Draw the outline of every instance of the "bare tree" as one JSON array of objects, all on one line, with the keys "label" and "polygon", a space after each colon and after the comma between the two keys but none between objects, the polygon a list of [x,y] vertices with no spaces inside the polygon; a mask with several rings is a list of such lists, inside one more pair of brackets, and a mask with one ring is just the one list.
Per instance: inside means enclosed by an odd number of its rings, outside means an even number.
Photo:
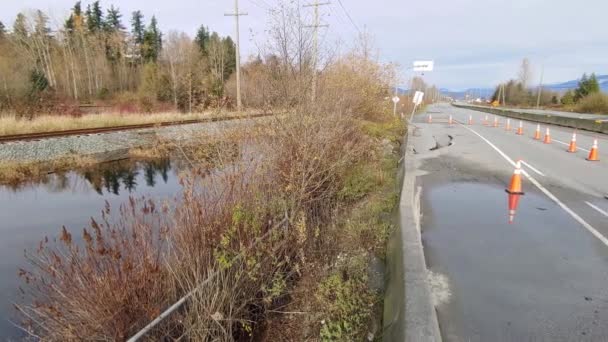
[{"label": "bare tree", "polygon": [[519,80],[521,83],[523,88],[526,89],[529,84],[530,80],[532,77],[532,73],[530,63],[528,59],[529,58],[524,58],[522,61],[520,68],[519,75]]}]

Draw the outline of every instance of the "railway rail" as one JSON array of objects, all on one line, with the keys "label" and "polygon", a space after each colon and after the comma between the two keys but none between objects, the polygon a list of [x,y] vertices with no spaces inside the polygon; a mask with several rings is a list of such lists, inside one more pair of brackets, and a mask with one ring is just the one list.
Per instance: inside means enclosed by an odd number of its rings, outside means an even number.
[{"label": "railway rail", "polygon": [[11,142],[31,141],[52,138],[56,138],[72,136],[98,134],[141,129],[183,125],[237,120],[251,118],[256,118],[274,115],[275,114],[254,114],[246,116],[222,117],[213,117],[201,119],[167,121],[163,122],[139,124],[116,126],[107,127],[87,128],[67,130],[57,131],[7,135],[0,136],[0,144]]}]

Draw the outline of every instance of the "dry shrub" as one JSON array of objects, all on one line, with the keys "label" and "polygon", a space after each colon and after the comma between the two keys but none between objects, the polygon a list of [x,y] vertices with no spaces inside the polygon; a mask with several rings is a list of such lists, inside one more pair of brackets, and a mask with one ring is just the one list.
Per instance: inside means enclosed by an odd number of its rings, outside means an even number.
[{"label": "dry shrub", "polygon": [[165,285],[167,277],[162,252],[168,230],[164,217],[168,210],[167,206],[159,206],[151,200],[131,198],[128,204],[121,206],[117,221],[109,222],[110,209],[108,203],[103,211],[101,223],[92,220],[89,228],[83,229],[82,240],[76,240],[64,227],[59,238],[51,241],[45,238],[35,252],[25,254],[33,270],[21,270],[20,274],[24,281],[23,292],[32,302],[17,307],[25,318],[25,328],[34,336],[39,336],[49,341],[82,340],[124,340],[157,315],[171,301]]},{"label": "dry shrub", "polygon": [[576,107],[576,111],[584,113],[598,113],[596,114],[608,113],[608,95],[601,93],[593,93],[583,98],[577,103]]}]

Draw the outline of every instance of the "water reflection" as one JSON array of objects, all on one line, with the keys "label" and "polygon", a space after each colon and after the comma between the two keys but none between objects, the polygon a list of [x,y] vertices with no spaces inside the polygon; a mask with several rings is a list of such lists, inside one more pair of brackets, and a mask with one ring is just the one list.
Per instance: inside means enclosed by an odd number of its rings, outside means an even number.
[{"label": "water reflection", "polygon": [[167,183],[169,176],[168,174],[172,167],[170,158],[149,161],[141,162],[134,162],[130,160],[124,160],[116,162],[103,164],[100,168],[87,170],[82,173],[83,178],[87,180],[96,192],[102,195],[105,189],[106,192],[118,195],[121,189],[121,183],[125,190],[131,193],[138,187],[137,180],[139,173],[143,172],[145,182],[148,187],[155,187],[159,175],[163,182]]},{"label": "water reflection", "polygon": [[86,186],[101,195],[108,194],[120,195],[121,191],[132,193],[136,190],[140,182],[149,187],[153,187],[160,181],[166,184],[170,177],[170,172],[174,167],[178,173],[182,168],[181,163],[175,162],[168,158],[159,158],[161,159],[143,160],[126,159],[103,163],[84,169],[53,173],[27,182],[9,186],[2,186],[0,190],[11,189],[14,193],[29,188],[34,188],[42,186],[50,192],[56,193],[68,190],[74,190],[81,186],[82,180],[86,181]]}]

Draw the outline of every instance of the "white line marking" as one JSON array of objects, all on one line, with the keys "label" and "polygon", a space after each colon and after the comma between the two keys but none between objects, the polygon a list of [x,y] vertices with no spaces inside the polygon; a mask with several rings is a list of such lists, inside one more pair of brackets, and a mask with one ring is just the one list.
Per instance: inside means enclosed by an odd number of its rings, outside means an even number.
[{"label": "white line marking", "polygon": [[533,171],[540,175],[544,177],[545,175],[540,171],[529,164],[523,160],[521,160],[521,162]]},{"label": "white line marking", "polygon": [[[564,145],[569,146],[569,143],[563,142],[559,140],[555,139],[551,139],[554,141],[560,143]],[[582,150],[584,151],[589,152],[590,152],[589,150],[579,147],[576,148]]]},{"label": "white line marking", "polygon": [[[578,222],[586,229],[604,244],[608,247],[608,239],[604,236],[575,212],[562,202],[558,198],[524,170],[522,170],[522,174],[524,174],[528,180],[558,205]],[[478,136],[495,150],[506,160],[513,166],[515,167],[515,162],[502,151],[491,142],[480,134],[474,130],[467,127],[459,123],[463,127]]]},{"label": "white line marking", "polygon": [[589,206],[591,207],[600,213],[607,217],[608,217],[608,212],[605,211],[598,207],[587,201],[585,203]]}]

